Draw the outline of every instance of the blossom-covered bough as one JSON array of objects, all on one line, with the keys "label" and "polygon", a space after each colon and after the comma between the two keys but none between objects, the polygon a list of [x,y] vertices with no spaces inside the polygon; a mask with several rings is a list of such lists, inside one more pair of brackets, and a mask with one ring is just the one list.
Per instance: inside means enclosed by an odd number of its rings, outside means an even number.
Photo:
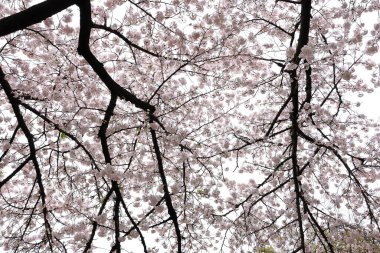
[{"label": "blossom-covered bough", "polygon": [[5,251],[18,252],[380,252],[380,188],[380,144],[379,123],[357,112],[357,99],[380,86],[377,57],[380,25],[376,20],[380,5],[379,1],[332,1],[318,0],[280,1],[217,1],[49,0],[41,1],[0,1],[0,244]]}]

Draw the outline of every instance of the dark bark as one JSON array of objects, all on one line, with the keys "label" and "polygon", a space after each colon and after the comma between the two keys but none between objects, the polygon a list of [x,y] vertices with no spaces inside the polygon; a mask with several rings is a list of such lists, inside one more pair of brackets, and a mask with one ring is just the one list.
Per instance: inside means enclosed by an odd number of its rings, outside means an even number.
[{"label": "dark bark", "polygon": [[[291,98],[292,102],[291,125],[291,139],[292,151],[291,155],[292,159],[292,168],[294,185],[294,189],[296,196],[296,209],[298,220],[298,224],[300,236],[300,250],[304,253],[306,252],[305,238],[303,225],[303,221],[301,209],[301,199],[302,195],[300,184],[298,177],[300,175],[298,161],[298,125],[299,103],[299,85],[298,81],[297,68],[289,72],[291,79]],[[310,25],[311,15],[311,0],[303,0],[301,4],[301,14],[300,31],[296,50],[294,58],[292,62],[297,65],[301,62],[300,54],[303,47],[308,44],[309,36]],[[309,81],[307,89],[311,91],[311,79]]]},{"label": "dark bark", "polygon": [[119,84],[115,82],[105,69],[103,65],[93,54],[90,49],[89,42],[92,24],[91,15],[91,4],[89,0],[83,0],[79,2],[80,12],[80,29],[78,49],[78,53],[85,58],[85,59],[110,91],[110,92],[131,103],[137,107],[144,110],[153,112],[155,110],[154,106],[153,106],[146,102],[137,98],[136,96],[120,86]]},{"label": "dark bark", "polygon": [[12,15],[4,18],[0,20],[0,37],[16,32],[34,24],[38,23],[58,13],[75,4],[76,0],[48,0],[43,2],[42,2],[22,11]]},{"label": "dark bark", "polygon": [[49,245],[51,251],[53,251],[52,236],[52,230],[50,224],[48,220],[48,210],[46,206],[46,195],[43,183],[43,179],[41,171],[40,166],[37,159],[37,152],[34,141],[34,136],[30,131],[27,125],[21,112],[19,104],[19,100],[14,96],[14,93],[9,83],[5,78],[5,75],[3,71],[0,66],[0,83],[12,107],[15,116],[19,125],[27,140],[29,148],[30,154],[30,158],[34,166],[34,169],[36,173],[36,177],[37,183],[39,187],[39,193],[41,197],[42,210],[43,214],[45,230],[45,235]]},{"label": "dark bark", "polygon": [[[164,192],[164,197],[167,208],[168,213],[172,221],[174,226],[177,239],[177,252],[180,253],[182,252],[182,245],[181,247],[182,238],[178,222],[176,211],[173,205],[171,197],[169,190],[167,181],[163,165],[163,163],[159,146],[157,138],[156,131],[152,129],[150,129],[150,131],[152,138],[154,150],[156,156],[158,167],[158,168],[162,183]],[[152,116],[150,122],[153,123]]]}]

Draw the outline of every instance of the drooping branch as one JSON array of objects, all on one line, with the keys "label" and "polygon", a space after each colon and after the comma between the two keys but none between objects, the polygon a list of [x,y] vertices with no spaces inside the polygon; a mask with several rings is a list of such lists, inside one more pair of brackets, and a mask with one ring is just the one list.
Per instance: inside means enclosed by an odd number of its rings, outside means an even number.
[{"label": "drooping branch", "polygon": [[319,233],[320,233],[324,240],[327,244],[331,253],[333,253],[335,252],[333,246],[327,236],[326,233],[319,224],[318,222],[311,211],[308,206],[309,205],[307,201],[303,195],[301,195],[301,199],[303,203],[306,210],[305,210],[308,214],[311,220],[313,225],[316,226],[317,229]]},{"label": "drooping branch", "polygon": [[48,220],[48,210],[46,206],[46,195],[44,187],[42,173],[37,158],[37,153],[34,141],[34,137],[30,131],[25,121],[20,109],[19,105],[19,101],[14,97],[14,93],[10,85],[5,78],[5,74],[0,66],[0,83],[12,107],[14,114],[23,133],[27,140],[29,148],[30,154],[30,159],[32,160],[36,174],[36,177],[39,188],[39,192],[41,197],[43,217],[44,217],[44,223],[46,231],[45,234],[49,244],[50,250],[53,251],[52,232],[50,224]]},{"label": "drooping branch", "polygon": [[[324,145],[324,144],[317,141],[313,138],[304,133],[302,130],[298,129],[299,136],[310,142],[317,145],[317,146],[326,148],[326,149],[331,151],[339,160],[347,171],[349,177],[354,181],[356,186],[360,189],[360,192],[363,197],[365,201],[368,212],[368,214],[371,220],[374,221],[377,226],[377,227],[380,232],[380,228],[378,220],[375,216],[371,206],[371,201],[368,193],[364,188],[362,184],[352,170],[345,160],[335,148],[328,145]],[[375,205],[378,205],[380,203],[375,202]]]}]

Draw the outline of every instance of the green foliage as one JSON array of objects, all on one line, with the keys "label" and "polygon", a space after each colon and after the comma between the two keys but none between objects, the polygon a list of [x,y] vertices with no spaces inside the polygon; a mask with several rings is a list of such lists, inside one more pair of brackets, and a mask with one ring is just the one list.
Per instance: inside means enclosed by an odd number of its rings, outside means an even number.
[{"label": "green foliage", "polygon": [[61,132],[60,133],[59,138],[62,139],[68,138],[67,137],[67,135],[65,133]]},{"label": "green foliage", "polygon": [[274,249],[270,246],[265,246],[265,247],[258,249],[257,253],[276,253]]}]

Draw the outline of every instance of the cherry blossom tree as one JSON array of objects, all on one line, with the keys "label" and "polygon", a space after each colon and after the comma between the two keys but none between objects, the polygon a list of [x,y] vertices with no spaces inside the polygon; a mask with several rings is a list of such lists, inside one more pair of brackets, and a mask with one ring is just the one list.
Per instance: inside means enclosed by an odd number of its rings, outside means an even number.
[{"label": "cherry blossom tree", "polygon": [[5,0],[0,2],[0,207],[1,245],[4,251],[19,252],[314,252],[380,252],[380,124],[357,111],[359,98],[379,87],[379,69],[376,60],[380,35],[380,22],[376,20],[380,7],[379,1],[276,0],[264,1],[215,0],[211,1],[56,0]]}]

